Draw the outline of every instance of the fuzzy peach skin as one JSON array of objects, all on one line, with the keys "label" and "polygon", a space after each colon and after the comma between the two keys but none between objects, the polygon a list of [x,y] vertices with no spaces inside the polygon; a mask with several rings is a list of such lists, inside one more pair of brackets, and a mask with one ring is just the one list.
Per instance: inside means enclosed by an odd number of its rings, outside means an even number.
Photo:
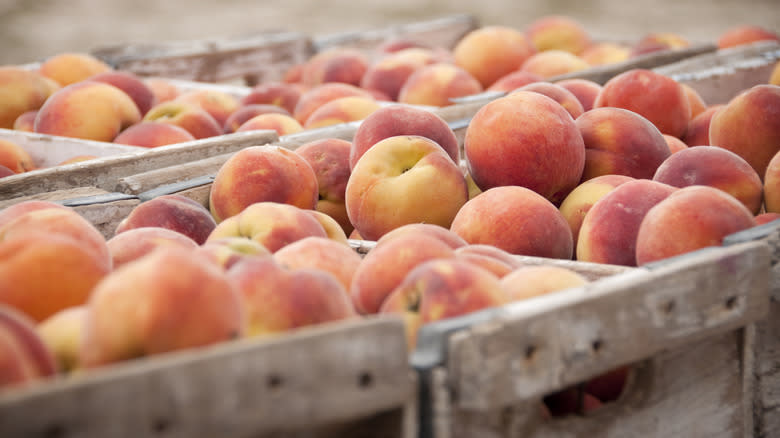
[{"label": "fuzzy peach skin", "polygon": [[361,79],[360,87],[367,90],[375,90],[385,94],[392,101],[397,101],[400,90],[407,78],[418,69],[425,65],[437,62],[438,58],[433,50],[416,47],[412,47],[387,54],[370,65]]},{"label": "fuzzy peach skin", "polygon": [[393,229],[405,224],[423,222],[449,227],[458,211],[468,199],[468,190],[464,175],[458,166],[436,142],[421,136],[393,136],[380,141],[367,150],[357,162],[351,173],[345,192],[345,201],[349,220],[365,239],[375,240]]},{"label": "fuzzy peach skin", "polygon": [[709,130],[712,118],[716,112],[725,106],[725,104],[715,104],[717,105],[712,105],[694,117],[690,121],[685,135],[681,138],[684,143],[690,147],[706,145],[711,145],[710,141]]},{"label": "fuzzy peach skin", "polygon": [[339,223],[331,216],[323,212],[316,210],[308,210],[303,210],[303,211],[313,217],[318,221],[324,230],[328,239],[329,239],[349,247],[348,237]]},{"label": "fuzzy peach skin", "polygon": [[244,306],[240,296],[223,271],[206,260],[192,255],[192,251],[179,248],[160,248],[135,261],[115,270],[96,286],[88,303],[79,360],[85,370],[123,361],[179,350],[206,346],[242,337],[246,331],[246,316]]},{"label": "fuzzy peach skin", "polygon": [[134,101],[124,92],[115,86],[100,82],[82,81],[62,88],[52,94],[41,107],[36,116],[33,130],[38,133],[92,140],[110,142],[123,130],[141,120],[141,115]]},{"label": "fuzzy peach skin", "polygon": [[223,91],[211,89],[193,89],[179,94],[175,99],[177,101],[192,103],[198,106],[210,114],[220,126],[224,126],[226,119],[242,105],[240,99]]},{"label": "fuzzy peach skin", "polygon": [[78,82],[85,80],[97,74],[114,70],[109,65],[91,54],[79,52],[64,52],[56,54],[45,59],[39,66],[38,71],[41,75],[45,76],[55,81],[63,87]]},{"label": "fuzzy peach skin", "polygon": [[547,50],[549,51],[539,52],[529,57],[520,68],[520,71],[532,73],[546,79],[587,69],[591,66],[584,60],[578,56],[566,51],[558,50]]},{"label": "fuzzy peach skin", "polygon": [[242,237],[237,236],[227,237],[215,238],[200,245],[195,251],[199,256],[203,257],[212,262],[224,270],[228,270],[235,264],[241,260],[248,257],[270,257],[272,253],[261,243]]},{"label": "fuzzy peach skin", "polygon": [[232,113],[228,117],[223,125],[223,130],[226,134],[235,132],[242,124],[256,116],[269,113],[275,113],[290,116],[291,114],[282,107],[270,104],[248,104],[242,106]]},{"label": "fuzzy peach skin", "polygon": [[253,258],[240,261],[228,271],[227,276],[240,294],[247,312],[248,328],[247,336],[255,337],[277,335],[303,327],[343,320],[357,316],[350,300],[347,292],[335,276],[326,271],[312,268],[287,269],[278,264],[274,258]]},{"label": "fuzzy peach skin", "polygon": [[780,86],[765,84],[754,86],[731,99],[724,108],[717,111],[712,117],[709,130],[710,144],[714,146],[719,146],[732,151],[744,158],[756,171],[762,178],[765,173],[768,164],[771,159],[780,149]]},{"label": "fuzzy peach skin", "polygon": [[380,104],[373,98],[362,97],[358,96],[350,96],[332,100],[324,104],[311,113],[304,125],[304,129],[314,129],[339,124],[362,120],[380,108]]},{"label": "fuzzy peach skin", "polygon": [[716,43],[719,49],[731,48],[741,45],[762,41],[780,41],[780,35],[772,30],[757,25],[747,24],[737,24],[723,31],[717,38]]},{"label": "fuzzy peach skin", "polygon": [[598,176],[612,174],[626,175],[635,178],[651,179],[659,165],[672,154],[661,132],[649,120],[635,112],[621,108],[601,107],[590,110],[577,118],[575,123],[581,134],[585,145],[585,164],[582,176],[582,182]]},{"label": "fuzzy peach skin", "polygon": [[412,234],[420,235],[420,233],[440,239],[453,249],[456,249],[467,245],[467,242],[448,228],[429,223],[411,223],[400,226],[385,234],[376,241],[378,246],[390,240],[403,235]]},{"label": "fuzzy peach skin", "polygon": [[11,129],[19,131],[30,132],[34,132],[34,122],[37,115],[38,109],[26,111],[21,114],[14,120],[13,125]]},{"label": "fuzzy peach skin", "polygon": [[259,202],[276,202],[289,204],[300,208],[311,209],[316,208],[319,195],[319,189],[316,174],[305,159],[293,151],[275,146],[265,145],[244,148],[231,156],[220,168],[214,178],[209,197],[209,208],[217,223],[239,213],[251,204]]},{"label": "fuzzy peach skin", "polygon": [[53,89],[45,78],[37,72],[14,66],[0,66],[0,114],[0,128],[11,129],[18,118],[24,113],[29,111],[38,110],[52,93]]},{"label": "fuzzy peach skin", "polygon": [[1,228],[10,221],[14,220],[21,215],[30,211],[52,208],[65,210],[69,210],[69,208],[55,202],[42,200],[25,200],[13,204],[0,210],[0,228]]},{"label": "fuzzy peach skin", "polygon": [[172,124],[180,127],[188,131],[191,135],[197,139],[207,138],[217,136],[222,134],[222,126],[206,111],[196,104],[175,100],[161,102],[151,108],[144,116],[142,121],[152,121]]},{"label": "fuzzy peach skin", "polygon": [[770,212],[766,212],[755,216],[756,225],[761,225],[767,223],[772,222],[780,218],[780,213]]},{"label": "fuzzy peach skin", "polygon": [[584,109],[578,98],[570,91],[558,85],[547,82],[535,82],[521,87],[516,91],[530,91],[542,94],[554,100],[567,110],[572,117],[572,118],[576,119],[584,113]]},{"label": "fuzzy peach skin", "polygon": [[36,330],[36,322],[18,310],[0,303],[0,392],[5,389],[27,385],[54,376],[57,371],[55,359],[53,354]]},{"label": "fuzzy peach skin", "polygon": [[763,196],[763,184],[761,178],[747,161],[731,151],[715,146],[689,148],[672,155],[659,166],[652,179],[676,187],[685,187],[693,185],[703,185],[718,188],[738,199],[749,210],[755,215],[761,211]]},{"label": "fuzzy peach skin", "polygon": [[707,108],[708,106],[699,92],[691,86],[682,82],[681,85],[683,88],[689,101],[690,106],[691,110],[691,118],[693,119]]},{"label": "fuzzy peach skin", "polygon": [[526,187],[538,193],[555,204],[559,204],[571,190],[579,184],[585,164],[585,146],[583,139],[570,114],[558,103],[543,94],[527,91],[519,91],[492,101],[481,108],[474,116],[466,131],[464,143],[465,156],[469,173],[478,187],[483,191],[494,187],[513,185]]},{"label": "fuzzy peach skin", "polygon": [[635,250],[638,230],[643,219],[649,210],[678,189],[676,187],[646,179],[636,179],[619,185],[596,202],[586,214],[581,225],[577,243],[576,258],[579,261],[629,266],[636,266]]},{"label": "fuzzy peach skin", "polygon": [[305,210],[288,204],[273,202],[258,202],[248,206],[238,214],[230,217],[219,223],[209,236],[206,242],[227,237],[241,237],[253,240],[263,245],[272,253],[289,244],[303,238],[313,236],[328,237],[326,231],[317,219]]},{"label": "fuzzy peach skin", "polygon": [[164,228],[159,226],[146,226],[136,228],[128,229],[111,237],[107,242],[108,247],[111,254],[112,264],[114,269],[138,259],[146,255],[159,247],[178,247],[192,251],[198,248],[198,244],[191,238],[183,234],[168,228]]},{"label": "fuzzy peach skin", "polygon": [[675,153],[688,148],[688,145],[680,139],[666,134],[662,134],[669,148],[671,154]]},{"label": "fuzzy peach skin", "polygon": [[299,100],[304,91],[304,87],[294,84],[275,81],[268,81],[259,84],[253,87],[248,94],[240,99],[240,106],[243,107],[254,104],[263,104],[276,106],[284,110],[288,114],[292,115]]},{"label": "fuzzy peach skin", "polygon": [[632,56],[632,52],[631,48],[624,44],[615,42],[605,41],[594,42],[580,54],[580,57],[591,66],[597,66],[613,64],[626,61]]},{"label": "fuzzy peach skin", "polygon": [[763,180],[763,191],[765,210],[770,213],[780,213],[780,150],[772,158],[769,162],[766,169]]},{"label": "fuzzy peach skin", "polygon": [[0,164],[6,167],[15,173],[22,173],[36,168],[32,158],[28,152],[18,144],[9,140],[0,139]]},{"label": "fuzzy peach skin", "polygon": [[156,98],[157,103],[173,100],[182,92],[179,87],[170,81],[169,79],[156,77],[143,78],[145,83],[152,91]]},{"label": "fuzzy peach skin", "polygon": [[282,136],[297,133],[303,131],[304,127],[295,119],[289,115],[277,113],[264,113],[253,117],[241,124],[236,130],[236,132],[241,132],[259,130],[271,130],[276,131],[277,135]]},{"label": "fuzzy peach skin", "polygon": [[197,140],[190,132],[183,128],[173,124],[156,121],[142,121],[129,127],[120,133],[114,138],[113,143],[152,148],[167,145]]},{"label": "fuzzy peach skin", "polygon": [[157,97],[147,83],[140,77],[132,72],[111,70],[91,76],[86,80],[106,83],[114,86],[125,92],[135,103],[141,115],[145,115],[152,107],[158,103]]},{"label": "fuzzy peach skin", "polygon": [[614,76],[605,83],[594,104],[594,108],[607,107],[615,107],[622,108],[636,112],[654,124],[662,133],[672,135],[678,138],[684,136],[691,118],[691,106],[685,91],[681,85],[673,79],[646,69],[633,69]]},{"label": "fuzzy peach skin", "polygon": [[756,222],[754,216],[745,206],[732,196],[716,188],[705,186],[689,186],[678,190],[648,211],[638,230],[636,248],[637,265],[641,265],[710,246],[720,246],[725,236],[755,226]]},{"label": "fuzzy peach skin", "polygon": [[422,67],[409,76],[399,92],[398,99],[399,103],[440,107],[448,106],[454,104],[451,99],[475,94],[483,92],[483,87],[479,81],[466,70],[454,64],[439,62]]},{"label": "fuzzy peach skin", "polygon": [[482,87],[488,87],[501,77],[506,75],[518,69],[528,57],[536,52],[532,44],[523,32],[508,26],[484,26],[470,32],[460,39],[453,50],[455,64],[462,68],[479,81]]},{"label": "fuzzy peach skin", "polygon": [[592,109],[596,98],[602,87],[599,83],[587,79],[573,78],[571,79],[565,79],[557,81],[554,84],[562,87],[572,93],[578,99],[582,106],[584,111],[588,111]]},{"label": "fuzzy peach skin", "polygon": [[460,151],[456,135],[444,119],[434,113],[410,106],[400,105],[389,105],[379,109],[367,117],[357,129],[353,138],[349,159],[350,168],[354,168],[359,158],[373,145],[386,138],[401,135],[418,135],[431,139],[444,149],[456,164],[460,162]]},{"label": "fuzzy peach skin", "polygon": [[587,279],[573,270],[562,267],[547,265],[548,266],[527,266],[518,268],[501,278],[500,283],[502,290],[506,293],[508,301],[517,301],[566,289],[582,286],[588,283]]},{"label": "fuzzy peach skin", "polygon": [[515,70],[499,78],[489,86],[486,90],[487,91],[510,92],[523,86],[528,84],[542,81],[545,79],[536,74],[519,70]]},{"label": "fuzzy peach skin", "polygon": [[770,74],[769,78],[768,83],[772,85],[776,85],[780,86],[780,61],[778,61]]},{"label": "fuzzy peach skin", "polygon": [[288,245],[276,251],[273,255],[277,262],[288,269],[311,268],[324,270],[334,275],[342,285],[345,291],[349,292],[351,287],[353,275],[362,261],[362,257],[349,246],[332,239],[312,236],[304,238]]},{"label": "fuzzy peach skin", "polygon": [[470,264],[484,269],[490,272],[499,278],[502,278],[510,273],[515,269],[513,265],[496,257],[484,254],[480,254],[475,252],[464,251],[455,250],[455,258],[459,260],[464,261]]},{"label": "fuzzy peach skin", "polygon": [[311,87],[327,83],[343,83],[358,86],[370,63],[369,58],[362,52],[354,48],[342,47],[332,47],[317,53],[308,59],[303,66],[301,79],[304,85]]},{"label": "fuzzy peach skin", "polygon": [[525,32],[537,51],[560,50],[572,53],[578,55],[591,45],[591,39],[589,34],[581,22],[572,17],[561,15],[546,15],[536,19],[529,24]]},{"label": "fuzzy peach skin", "polygon": [[86,314],[86,305],[80,305],[66,308],[52,315],[37,325],[37,331],[43,341],[53,355],[59,372],[65,374],[73,372],[80,367],[78,358],[83,335],[83,331]]},{"label": "fuzzy peach skin", "polygon": [[403,280],[409,272],[424,261],[440,258],[454,258],[454,251],[452,247],[440,239],[421,233],[417,232],[403,235],[379,244],[366,255],[354,274],[350,290],[353,303],[357,311],[362,314],[370,314],[377,313],[384,302],[390,294]]},{"label": "fuzzy peach skin", "polygon": [[302,93],[296,104],[292,113],[294,118],[303,125],[311,114],[318,108],[329,101],[342,97],[355,96],[372,97],[371,93],[354,85],[337,82],[321,84],[308,89]]},{"label": "fuzzy peach skin", "polygon": [[487,270],[457,259],[441,259],[424,262],[414,268],[392,292],[379,310],[383,314],[400,314],[404,320],[409,350],[415,349],[418,329],[425,324],[474,312],[480,310],[505,304],[507,301],[500,287],[499,279]]},{"label": "fuzzy peach skin", "polygon": [[572,233],[566,220],[557,208],[551,202],[532,190],[519,186],[504,186],[489,189],[470,200],[459,210],[450,228],[470,244],[484,244],[493,245],[513,254],[564,259],[572,259],[573,244]]}]

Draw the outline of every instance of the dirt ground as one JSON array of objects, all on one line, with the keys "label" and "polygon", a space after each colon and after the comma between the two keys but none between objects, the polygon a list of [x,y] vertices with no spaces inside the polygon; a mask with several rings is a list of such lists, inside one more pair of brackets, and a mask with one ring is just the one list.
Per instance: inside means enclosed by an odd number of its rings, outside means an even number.
[{"label": "dirt ground", "polygon": [[267,30],[288,30],[320,35],[351,30],[362,30],[461,13],[473,14],[482,25],[499,24],[522,28],[541,15],[564,14],[579,19],[595,37],[632,41],[650,31],[673,31],[697,42],[714,40],[720,32],[738,23],[752,23],[780,31],[780,0],[657,0],[642,3],[617,0],[576,1],[572,0],[536,0],[521,2],[506,0],[395,0],[389,1],[359,0],[272,0],[264,1],[242,0],[131,0],[0,0],[0,64],[22,63],[36,61],[55,53],[67,50],[73,51],[126,42],[146,42],[232,36]]}]

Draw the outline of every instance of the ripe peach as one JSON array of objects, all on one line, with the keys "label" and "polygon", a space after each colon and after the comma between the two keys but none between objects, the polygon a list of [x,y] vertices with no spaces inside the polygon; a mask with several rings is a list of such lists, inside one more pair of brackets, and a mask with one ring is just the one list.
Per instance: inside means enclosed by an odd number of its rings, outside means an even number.
[{"label": "ripe peach", "polygon": [[60,166],[75,163],[91,160],[98,158],[96,155],[85,154],[83,155],[77,155],[64,160],[57,164],[57,166]]},{"label": "ripe peach", "polygon": [[546,79],[552,77],[587,69],[591,66],[583,59],[569,52],[558,50],[547,50],[549,51],[539,52],[529,57],[521,66],[520,70],[538,75]]},{"label": "ripe peach", "polygon": [[462,38],[453,49],[455,64],[463,69],[478,81],[484,89],[500,78],[518,69],[528,57],[535,53],[535,49],[527,37],[519,30],[505,26],[485,26],[471,31]]},{"label": "ripe peach", "polygon": [[662,134],[669,148],[671,154],[675,153],[688,148],[688,145],[680,139],[666,134]]},{"label": "ripe peach", "polygon": [[766,169],[763,180],[763,188],[765,208],[766,212],[773,212],[780,213],[780,150],[772,158],[769,162]]},{"label": "ripe peach", "polygon": [[467,242],[448,228],[442,226],[429,223],[409,223],[401,226],[390,231],[377,240],[375,244],[381,245],[390,240],[403,235],[412,234],[418,235],[421,233],[441,240],[453,249],[456,249],[467,245]]},{"label": "ripe peach", "polygon": [[517,91],[530,91],[539,93],[551,98],[561,105],[565,109],[566,109],[574,120],[584,113],[584,109],[578,98],[572,93],[563,87],[547,82],[536,82],[534,83],[528,84],[518,89]]},{"label": "ripe peach", "polygon": [[333,217],[325,213],[315,210],[304,210],[304,212],[312,216],[320,223],[326,234],[327,238],[344,245],[349,246],[348,238],[342,227]]},{"label": "ripe peach", "polygon": [[710,106],[690,121],[685,135],[681,138],[685,144],[690,147],[695,146],[710,145],[709,133],[709,129],[713,115],[717,111],[725,106],[725,104],[716,104]]},{"label": "ripe peach", "polygon": [[776,85],[780,86],[780,61],[778,61],[770,74],[769,78],[768,83],[772,85]]},{"label": "ripe peach", "polygon": [[243,237],[233,236],[227,237],[215,238],[204,243],[195,250],[199,257],[203,257],[212,262],[224,270],[227,270],[240,261],[247,257],[270,257],[272,253],[260,243]]},{"label": "ripe peach", "polygon": [[[519,186],[504,186],[489,189],[470,200],[459,210],[452,223],[451,229],[468,243],[493,245],[513,254],[565,259],[571,259],[573,247],[572,233],[566,220],[558,209],[548,200],[532,190]],[[512,224],[511,228],[505,225]]]},{"label": "ripe peach", "polygon": [[157,98],[152,90],[143,79],[131,72],[110,70],[91,76],[86,80],[106,83],[114,86],[125,92],[135,103],[141,115],[145,115],[153,106],[157,104]]},{"label": "ripe peach", "polygon": [[166,145],[192,141],[197,139],[190,132],[183,128],[173,124],[157,121],[142,121],[132,125],[120,133],[114,138],[113,143],[152,148]]},{"label": "ripe peach", "polygon": [[716,43],[719,49],[729,48],[761,41],[780,41],[780,35],[771,30],[758,25],[744,24],[737,24],[723,31],[717,38]]},{"label": "ripe peach", "polygon": [[131,229],[146,227],[162,227],[178,232],[190,238],[199,245],[203,244],[216,225],[215,221],[208,209],[198,202],[179,194],[169,194],[155,197],[136,206],[116,227],[115,235]]},{"label": "ripe peach", "polygon": [[89,53],[65,52],[59,53],[44,60],[40,65],[38,71],[40,74],[54,80],[63,87],[86,79],[97,74],[114,70],[109,65]]},{"label": "ripe peach", "polygon": [[52,201],[40,200],[31,199],[31,200],[20,201],[0,210],[0,228],[24,214],[31,211],[52,208],[66,210],[70,209],[61,204],[56,203]]},{"label": "ripe peach", "polygon": [[19,131],[30,132],[34,132],[34,125],[35,119],[37,115],[38,110],[31,110],[25,112],[21,114],[14,120],[13,124],[12,129]]},{"label": "ripe peach", "polygon": [[636,241],[636,262],[641,265],[710,246],[720,246],[725,236],[757,225],[753,214],[737,199],[719,189],[706,186],[689,186],[677,190],[648,211],[639,228]]},{"label": "ripe peach", "polygon": [[333,47],[317,53],[306,61],[303,67],[302,74],[302,83],[308,86],[315,86],[327,83],[343,83],[358,86],[370,63],[369,58],[357,49],[343,47]]},{"label": "ripe peach", "polygon": [[169,79],[152,77],[142,79],[151,90],[155,96],[156,103],[161,103],[175,99],[181,92],[178,86],[173,83]]},{"label": "ripe peach", "polygon": [[190,250],[196,249],[199,245],[192,238],[171,229],[158,226],[146,226],[129,229],[115,235],[106,241],[111,255],[112,264],[115,269],[140,258],[148,254],[159,247],[179,247]]},{"label": "ripe peach", "polygon": [[53,355],[58,369],[62,373],[70,373],[79,368],[79,354],[86,314],[86,304],[63,309],[47,318],[38,324],[37,330],[41,338]]},{"label": "ripe peach", "polygon": [[306,209],[312,209],[316,207],[319,194],[317,178],[312,168],[303,157],[290,150],[275,146],[265,145],[245,148],[232,155],[220,168],[215,176],[210,192],[209,200],[210,210],[217,223],[240,212],[253,203],[267,201],[283,203]]},{"label": "ripe peach", "polygon": [[212,116],[220,126],[223,126],[227,118],[241,106],[240,99],[223,91],[211,89],[193,89],[179,94],[175,100],[194,104],[204,110]]},{"label": "ripe peach", "polygon": [[256,116],[269,113],[275,113],[290,116],[291,114],[283,108],[279,106],[271,104],[246,104],[237,109],[237,110],[227,117],[223,126],[223,131],[227,134],[235,132],[242,124]]},{"label": "ripe peach", "polygon": [[56,374],[57,370],[53,354],[36,331],[36,323],[26,315],[13,308],[0,303],[0,390],[14,386],[26,385],[47,378]]},{"label": "ripe peach", "polygon": [[9,176],[15,175],[17,174],[7,167],[2,165],[0,165],[0,178],[3,178]]},{"label": "ripe peach", "polygon": [[363,259],[358,253],[348,246],[331,239],[313,236],[304,238],[288,245],[275,252],[273,256],[279,264],[289,269],[310,268],[324,270],[334,275],[342,285],[345,291],[349,292],[355,272]]},{"label": "ripe peach", "polygon": [[518,91],[508,96],[497,99],[485,105],[475,114],[466,130],[464,148],[469,173],[478,187],[483,191],[494,187],[512,185],[526,187],[540,194],[555,204],[559,204],[563,199],[580,181],[585,162],[585,147],[582,137],[571,116],[560,104],[542,94],[526,91]]},{"label": "ripe peach", "polygon": [[638,230],[643,219],[649,210],[678,189],[669,185],[646,179],[638,179],[620,184],[596,202],[584,217],[577,242],[576,259],[580,261],[629,266],[636,266],[637,262],[635,253]]},{"label": "ripe peach", "polygon": [[588,33],[582,24],[574,18],[560,15],[547,15],[536,19],[530,23],[525,32],[537,51],[561,50],[578,55],[584,51],[591,43],[591,39]]},{"label": "ripe peach", "polygon": [[542,81],[544,78],[536,74],[519,70],[515,70],[499,78],[488,87],[485,91],[511,92],[525,85]]},{"label": "ripe peach", "polygon": [[262,104],[273,105],[282,108],[289,114],[293,114],[296,106],[300,98],[304,91],[303,87],[290,83],[274,81],[267,81],[259,84],[253,87],[247,95],[240,99],[241,106],[245,106],[253,104]]},{"label": "ripe peach", "polygon": [[0,164],[6,167],[15,173],[22,173],[34,169],[35,165],[31,156],[26,150],[16,143],[9,140],[0,139]]},{"label": "ripe peach", "polygon": [[755,86],[741,93],[729,101],[724,108],[717,111],[712,117],[709,131],[710,143],[715,146],[719,146],[732,151],[744,158],[756,171],[762,178],[771,159],[780,149],[780,117],[776,117],[780,109],[780,86],[764,84]]},{"label": "ripe peach", "polygon": [[332,100],[324,104],[311,113],[304,125],[304,129],[313,129],[327,126],[355,121],[362,120],[380,108],[379,104],[374,98],[370,98],[357,96],[350,96]]},{"label": "ripe peach", "polygon": [[592,109],[597,95],[601,91],[602,87],[599,83],[586,79],[573,78],[556,81],[555,84],[560,86],[569,91],[578,99],[582,106],[584,111],[588,111]]},{"label": "ripe peach", "polygon": [[479,267],[488,271],[497,277],[502,278],[512,272],[515,268],[510,264],[500,259],[486,255],[473,252],[455,250],[455,258],[471,265]]},{"label": "ripe peach", "polygon": [[364,74],[361,80],[360,87],[367,90],[374,90],[379,91],[387,95],[389,100],[393,101],[397,101],[400,90],[407,78],[415,71],[425,65],[436,62],[435,56],[431,50],[419,48],[408,48],[385,56],[370,65]]},{"label": "ripe peach", "polygon": [[420,68],[409,76],[399,92],[397,102],[416,105],[426,105],[440,107],[452,105],[451,99],[483,92],[483,87],[477,79],[464,69],[456,65],[448,63],[434,63]]},{"label": "ripe peach", "polygon": [[693,119],[707,108],[707,105],[700,93],[688,84],[680,83],[683,88],[689,101],[690,106],[691,110],[691,119]]},{"label": "ripe peach", "polygon": [[591,66],[595,66],[608,65],[626,61],[632,56],[631,48],[623,44],[614,42],[605,41],[601,42],[595,42],[588,47],[580,54],[580,58],[586,62]]},{"label": "ripe peach", "polygon": [[772,212],[766,212],[755,216],[756,225],[760,225],[774,221],[780,219],[780,213]]},{"label": "ripe peach", "polygon": [[666,50],[671,50],[684,48],[690,46],[690,42],[680,34],[669,32],[650,32],[641,37],[631,49],[631,55],[636,56],[649,53]]},{"label": "ripe peach", "polygon": [[191,135],[197,139],[212,137],[222,134],[222,129],[220,124],[205,110],[194,104],[176,100],[172,100],[159,103],[151,108],[142,119],[145,121],[153,121],[173,124],[187,130]]},{"label": "ripe peach", "polygon": [[13,66],[0,66],[0,114],[0,128],[11,129],[17,118],[25,112],[39,109],[53,91],[43,76],[36,72]]},{"label": "ripe peach", "polygon": [[731,151],[715,146],[700,147],[686,149],[670,156],[659,166],[652,179],[679,188],[694,185],[703,185],[718,188],[733,196],[742,203],[754,214],[758,214],[762,206],[762,194],[763,186],[761,178],[747,161]]},{"label": "ripe peach", "polygon": [[324,104],[332,100],[343,97],[354,96],[372,97],[371,92],[349,84],[336,82],[334,83],[327,83],[315,86],[302,93],[296,104],[292,113],[294,117],[299,123],[304,124],[312,112]]},{"label": "ripe peach", "polygon": [[689,101],[684,90],[680,84],[670,77],[644,69],[633,69],[614,76],[605,83],[594,104],[594,108],[607,107],[615,107],[627,109],[636,112],[650,121],[663,133],[678,137],[682,137],[685,133],[691,118],[691,110]]},{"label": "ripe peach", "polygon": [[517,301],[571,288],[582,286],[588,283],[587,279],[573,270],[567,268],[549,265],[542,265],[538,266],[528,266],[517,268],[500,279],[500,285],[506,296],[508,301]]},{"label": "ripe peach", "polygon": [[241,132],[257,130],[273,130],[280,136],[292,134],[303,131],[304,127],[294,118],[286,114],[274,113],[265,113],[253,117],[241,124],[236,130],[236,132]]}]

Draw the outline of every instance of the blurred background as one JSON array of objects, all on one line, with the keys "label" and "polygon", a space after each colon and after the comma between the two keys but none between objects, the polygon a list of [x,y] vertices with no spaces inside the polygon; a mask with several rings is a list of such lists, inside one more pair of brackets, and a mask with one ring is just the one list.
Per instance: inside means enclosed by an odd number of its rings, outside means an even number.
[{"label": "blurred background", "polygon": [[675,32],[693,42],[713,42],[721,32],[737,24],[755,24],[780,32],[780,0],[657,0],[643,3],[617,0],[576,1],[572,0],[521,1],[499,0],[332,0],[276,0],[264,1],[242,0],[131,0],[0,0],[0,64],[33,62],[63,51],[87,51],[95,47],[131,42],[147,42],[237,36],[271,30],[284,30],[300,32],[313,36],[367,29],[464,13],[474,15],[480,25],[500,24],[523,28],[540,16],[551,14],[567,15],[580,21],[595,38],[633,42],[647,32]]}]

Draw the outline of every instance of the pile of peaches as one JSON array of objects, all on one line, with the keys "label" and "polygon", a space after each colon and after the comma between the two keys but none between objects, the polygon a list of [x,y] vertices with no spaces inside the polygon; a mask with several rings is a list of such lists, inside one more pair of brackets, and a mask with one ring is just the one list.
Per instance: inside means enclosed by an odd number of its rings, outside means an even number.
[{"label": "pile of peaches", "polygon": [[[780,217],[780,73],[723,104],[708,105],[696,91],[650,70],[636,69],[617,75],[603,85],[583,80],[554,83],[539,78],[507,88],[507,94],[484,105],[470,121],[462,148],[449,124],[433,113],[416,105],[379,105],[356,116],[361,122],[352,141],[324,137],[291,150],[269,145],[247,147],[231,156],[215,175],[207,206],[173,193],[140,203],[107,239],[75,210],[47,201],[22,201],[0,211],[0,386],[11,386],[177,350],[205,347],[238,338],[274,336],[305,326],[381,313],[397,314],[404,319],[409,348],[414,349],[418,329],[423,324],[587,283],[586,279],[568,267],[526,265],[518,255],[629,266],[638,266],[723,242],[722,237]],[[415,47],[389,53],[360,74],[345,61],[330,62],[337,52],[324,52],[291,72],[286,82],[258,85],[233,112],[222,112],[220,133],[243,125],[236,116],[242,109],[273,106],[304,128],[326,120],[312,95],[355,115],[377,99],[437,106],[456,95],[460,83],[474,83],[468,94],[493,87],[510,77],[531,77],[529,60],[555,50],[580,58],[591,45],[572,46],[566,29],[539,26],[538,34],[497,27],[480,28],[465,36],[450,55],[455,62],[441,62],[442,51]],[[170,88],[153,86],[143,119],[135,98],[107,82],[130,76],[117,72],[89,72],[86,79],[58,88],[43,76],[47,63],[36,73],[23,73],[40,81],[41,99],[32,127],[39,132],[71,129],[103,134],[102,141],[116,141],[145,123],[176,127],[172,108],[209,114],[224,100],[196,99],[213,95],[195,92],[152,104]],[[383,63],[409,66],[406,81],[369,80]],[[105,105],[82,124],[72,118],[86,103]],[[415,69],[398,59],[409,53],[426,54],[440,62],[421,61]],[[357,239],[376,244],[363,258],[351,246]],[[615,396],[599,394],[597,377],[589,394],[595,404]],[[431,77],[414,93],[414,77]],[[352,83],[333,81],[353,74]]]}]

